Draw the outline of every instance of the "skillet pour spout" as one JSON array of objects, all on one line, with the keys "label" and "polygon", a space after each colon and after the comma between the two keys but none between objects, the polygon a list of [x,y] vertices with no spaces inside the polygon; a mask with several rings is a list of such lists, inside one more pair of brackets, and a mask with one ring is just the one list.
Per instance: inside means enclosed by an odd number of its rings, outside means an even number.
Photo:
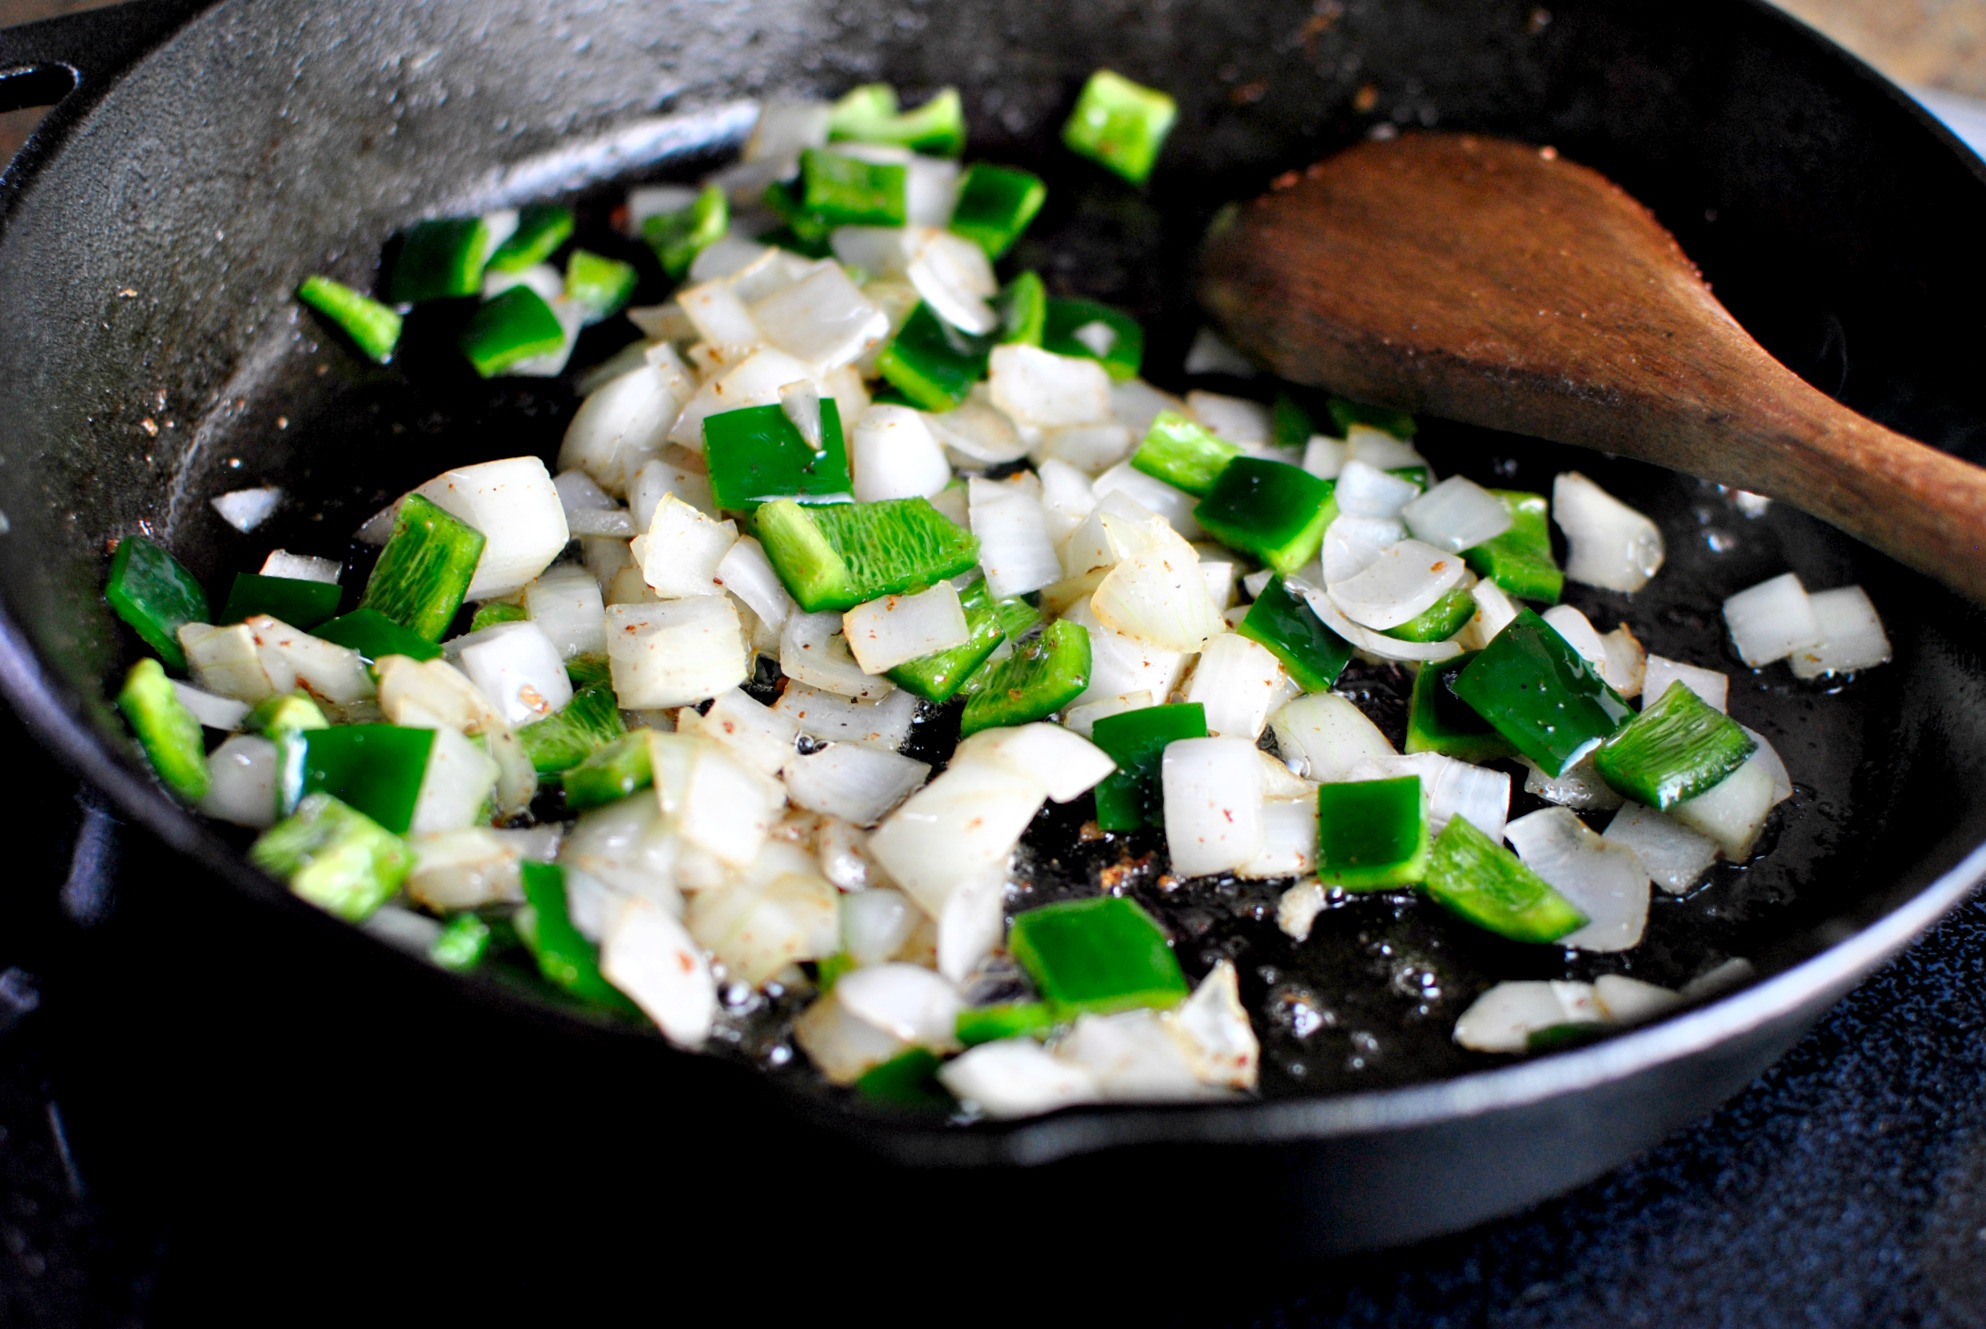
[{"label": "skillet pour spout", "polygon": [[[116,963],[88,1006],[112,1055],[75,1068],[117,1101],[151,1104],[145,1122],[77,1122],[78,1133],[139,1130],[134,1169],[245,1205],[280,1188],[368,1183],[399,1199],[444,1127],[464,1158],[515,1158],[520,1121],[562,1151],[557,1169],[494,1168],[464,1184],[465,1201],[505,1215],[676,1193],[692,1152],[699,1192],[736,1222],[751,1221],[730,1159],[873,1213],[945,1212],[979,1235],[1029,1230],[1044,1213],[1103,1211],[1092,1241],[1149,1261],[1149,1214],[1179,1211],[1182,1177],[1201,1178],[1250,1222],[1206,1225],[1207,1254],[1306,1255],[1396,1243],[1466,1226],[1592,1178],[1745,1085],[1840,994],[1964,895],[1986,863],[1986,632],[1979,611],[1905,568],[1784,507],[1750,520],[1689,478],[1583,455],[1577,464],[1671,529],[1703,534],[1672,553],[1675,599],[1592,599],[1668,655],[1714,657],[1721,631],[1701,607],[1790,567],[1816,588],[1860,580],[1888,613],[1896,661],[1830,697],[1766,676],[1740,676],[1744,706],[1803,775],[1773,854],[1673,910],[1645,963],[1681,975],[1705,952],[1749,958],[1763,977],[1745,991],[1607,1041],[1519,1063],[1475,1060],[1447,1043],[1462,987],[1418,1014],[1374,979],[1361,945],[1252,954],[1243,978],[1252,1000],[1297,982],[1360,1018],[1278,1050],[1287,1078],[1261,1103],[1074,1111],[1031,1122],[958,1126],[848,1105],[794,1073],[765,1075],[432,970],[296,902],[148,780],[104,699],[130,648],[100,597],[107,542],[149,529],[211,585],[249,553],[206,500],[257,483],[290,496],[258,546],[352,530],[394,494],[491,446],[551,454],[573,406],[570,388],[440,381],[360,363],[299,316],[290,293],[312,271],[367,285],[381,241],[418,217],[557,196],[600,207],[630,181],[691,177],[736,150],[765,96],[833,96],[862,81],[962,89],[975,152],[1049,177],[1044,247],[1016,254],[1059,286],[1127,307],[1151,330],[1151,364],[1176,370],[1201,319],[1184,275],[1214,206],[1386,126],[1429,123],[1557,146],[1640,197],[1697,260],[1737,320],[1793,371],[1872,418],[1958,456],[1979,457],[1986,386],[1942,315],[1986,306],[1986,188],[1977,165],[1893,89],[1763,4],[1558,2],[1540,27],[1533,2],[1352,4],[1326,25],[1306,0],[1067,7],[999,3],[930,12],[895,0],[598,6],[513,0],[226,1],[165,11],[144,5],[0,39],[0,68],[79,84],[0,187],[0,688],[49,750],[89,781],[130,828],[117,922],[92,942]],[[1102,65],[1179,96],[1179,124],[1147,192],[1083,171],[1054,137],[1079,85]],[[1547,474],[1567,456],[1478,430],[1429,425],[1428,449],[1492,454]],[[1444,942],[1437,966],[1464,975],[1485,958]],[[1381,1054],[1352,1069],[1349,1035],[1373,1030]],[[1407,916],[1375,922],[1430,947]],[[299,1140],[296,1120],[338,1123]]]}]

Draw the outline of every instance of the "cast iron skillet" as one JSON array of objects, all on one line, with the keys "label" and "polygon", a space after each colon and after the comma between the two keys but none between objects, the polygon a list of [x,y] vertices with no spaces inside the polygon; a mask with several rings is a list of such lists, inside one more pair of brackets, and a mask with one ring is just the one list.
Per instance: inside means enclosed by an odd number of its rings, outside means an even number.
[{"label": "cast iron skillet", "polygon": [[[720,157],[749,124],[741,99],[784,91],[829,95],[861,80],[964,87],[976,153],[1044,169],[1057,184],[1040,260],[1051,283],[1131,304],[1155,331],[1151,364],[1175,369],[1195,320],[1187,303],[1192,247],[1211,208],[1380,125],[1440,124],[1553,143],[1654,206],[1740,318],[1792,366],[1886,425],[1979,458],[1976,322],[1986,305],[1986,190],[1977,161],[1869,71],[1759,4],[1477,3],[973,5],[745,0],[718,6],[261,1],[131,6],[0,34],[1,97],[32,105],[77,84],[0,186],[0,684],[40,738],[158,844],[134,843],[122,890],[137,923],[104,943],[126,981],[90,993],[125,1056],[90,1072],[137,1088],[190,1080],[152,1145],[261,1195],[239,1158],[274,1159],[286,1186],[334,1188],[414,1137],[504,1156],[524,1137],[558,1140],[559,1168],[468,1169],[450,1203],[681,1183],[689,1158],[738,1157],[806,1193],[945,1214],[947,1231],[989,1234],[1080,1203],[1096,1245],[1145,1243],[1151,1216],[1210,1201],[1249,1220],[1196,1225],[1196,1249],[1317,1254],[1465,1227],[1594,1176],[1735,1092],[1838,996],[1964,894],[1986,863],[1986,687],[1980,612],[1789,511],[1751,522],[1690,480],[1432,426],[1436,461],[1487,452],[1521,481],[1576,463],[1662,518],[1675,544],[1666,592],[1578,601],[1605,624],[1624,613],[1655,650],[1714,658],[1719,632],[1703,605],[1790,565],[1816,587],[1861,579],[1885,609],[1898,659],[1833,699],[1739,670],[1733,710],[1776,740],[1802,784],[1767,858],[1658,915],[1629,971],[1674,984],[1724,954],[1751,957],[1764,977],[1741,993],[1596,1045],[1494,1068],[1449,1049],[1444,1031],[1488,972],[1561,972],[1561,959],[1501,952],[1386,903],[1325,920],[1310,953],[1283,946],[1242,887],[1161,904],[1195,973],[1236,937],[1252,996],[1331,1018],[1272,1024],[1277,1094],[1248,1105],[1067,1112],[1045,1121],[961,1129],[860,1109],[720,1059],[691,1057],[406,960],[287,897],[212,830],[170,805],[134,764],[102,699],[127,647],[98,596],[107,538],[150,528],[212,582],[250,554],[204,503],[218,490],[269,480],[310,498],[254,541],[326,550],[389,494],[454,462],[555,443],[569,396],[365,368],[298,316],[288,292],[307,271],[369,282],[380,239],[416,216],[559,194],[591,199],[610,182],[693,170]],[[1182,119],[1147,195],[1075,170],[1051,141],[1081,77],[1103,63],[1179,94]],[[1080,888],[1094,862],[1034,862],[1040,895]],[[698,1213],[756,1214],[735,1180],[699,1188]],[[298,1145],[287,1115],[306,1103],[341,1126]]]}]

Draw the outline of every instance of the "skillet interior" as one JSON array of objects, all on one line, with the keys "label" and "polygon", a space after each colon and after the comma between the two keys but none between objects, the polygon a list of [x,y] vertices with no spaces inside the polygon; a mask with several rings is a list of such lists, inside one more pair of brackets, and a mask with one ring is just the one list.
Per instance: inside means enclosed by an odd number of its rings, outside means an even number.
[{"label": "skillet interior", "polygon": [[[311,498],[253,541],[323,551],[392,493],[456,461],[555,445],[569,398],[364,369],[298,319],[287,292],[306,270],[365,279],[382,236],[422,212],[493,204],[695,168],[741,130],[735,99],[781,90],[827,94],[867,78],[965,87],[976,152],[1044,169],[1057,185],[1038,257],[1052,281],[1134,306],[1154,331],[1151,364],[1176,367],[1194,323],[1185,273],[1210,207],[1383,122],[1478,128],[1550,143],[1612,175],[1657,210],[1741,319],[1790,365],[1887,424],[1979,458],[1980,384],[1943,310],[1985,308],[1986,271],[1971,245],[1986,208],[1974,171],[1867,75],[1759,8],[1693,4],[1637,16],[1607,5],[1388,5],[1026,8],[779,4],[579,9],[547,19],[526,3],[396,6],[220,5],[171,40],[80,122],[17,201],[0,238],[0,421],[0,574],[11,619],[49,671],[45,694],[18,676],[57,742],[115,731],[100,698],[122,649],[98,595],[104,539],[151,523],[211,583],[250,554],[204,503],[217,490],[270,480]],[[821,1146],[944,1165],[1038,1160],[1130,1141],[1208,1142],[1342,1138],[1408,1183],[1431,1157],[1424,1146],[1360,1138],[1452,1117],[1443,1151],[1467,1154],[1498,1077],[1437,1083],[1470,1067],[1445,1041],[1480,963],[1510,960],[1380,903],[1311,954],[1287,956],[1270,923],[1221,923],[1220,934],[1256,937],[1251,985],[1303,985],[1337,1020],[1289,1050],[1307,1090],[1438,1083],[1418,1098],[1298,1097],[1264,1110],[1099,1112],[963,1135],[768,1094],[732,1068],[680,1058],[404,965],[286,898],[122,767],[85,755],[122,808],[185,854],[157,870],[242,939],[281,935],[287,962],[262,975],[295,1019],[312,984],[360,972],[384,1009],[352,1055],[437,1035],[529,1043],[572,1083],[618,1086],[707,1127],[697,1095],[722,1101],[738,1133],[800,1114]],[[1915,896],[1986,836],[1979,613],[1788,511],[1747,522],[1687,480],[1572,459],[1679,530],[1704,517],[1701,540],[1678,541],[1652,600],[1579,599],[1603,624],[1624,612],[1653,649],[1703,660],[1720,653],[1700,606],[1789,565],[1816,587],[1862,579],[1887,613],[1899,658],[1831,706],[1769,670],[1733,707],[1778,743],[1803,786],[1771,856],[1659,915],[1633,972],[1674,983],[1703,967],[1707,953],[1748,955],[1769,972],[1804,961]],[[1277,1146],[1245,1166],[1250,1183],[1312,1215],[1290,1238],[1304,1248],[1397,1238],[1479,1217],[1604,1166],[1739,1084],[1851,975],[1845,963],[1810,971],[1771,1016],[1734,1020],[1687,1073],[1693,1090],[1660,1104],[1628,1065],[1653,1032],[1534,1063],[1516,1096],[1547,1100],[1509,1140],[1517,1176],[1442,1207],[1324,1197],[1352,1156]],[[1049,138],[1082,74],[1103,62],[1180,94],[1183,120],[1148,196],[1085,182]],[[1436,462],[1510,441],[1431,427]],[[1064,1168],[1061,1185],[1138,1171],[1106,1159]],[[1180,905],[1174,921],[1249,909],[1243,897]],[[1421,968],[1443,975],[1441,1000],[1401,991]],[[1635,1081],[1632,1094],[1570,1093],[1608,1075]],[[1564,463],[1527,450],[1532,476]]]}]

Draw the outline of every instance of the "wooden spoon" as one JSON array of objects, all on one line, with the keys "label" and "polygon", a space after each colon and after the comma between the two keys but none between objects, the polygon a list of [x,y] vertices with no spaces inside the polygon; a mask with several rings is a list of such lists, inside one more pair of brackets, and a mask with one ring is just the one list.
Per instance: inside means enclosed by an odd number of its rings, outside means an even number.
[{"label": "wooden spoon", "polygon": [[1276,183],[1268,194],[1222,215],[1204,247],[1198,295],[1237,346],[1284,377],[1377,403],[1630,456],[1785,500],[1980,602],[1986,602],[1986,471],[1885,429],[1835,402],[1772,359],[1715,299],[1673,237],[1642,206],[1600,175],[1534,146],[1466,134],[1426,133],[1363,143]]}]

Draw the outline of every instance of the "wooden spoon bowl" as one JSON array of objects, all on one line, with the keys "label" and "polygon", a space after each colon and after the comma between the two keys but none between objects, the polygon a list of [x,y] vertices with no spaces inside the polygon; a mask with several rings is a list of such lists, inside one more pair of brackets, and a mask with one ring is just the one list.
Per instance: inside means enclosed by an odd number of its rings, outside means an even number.
[{"label": "wooden spoon bowl", "polygon": [[1276,181],[1268,194],[1223,213],[1208,234],[1202,256],[1198,296],[1239,348],[1290,381],[1328,387],[1358,399],[1637,458],[1787,501],[1979,602],[1986,602],[1986,471],[1885,429],[1837,403],[1779,364],[1720,305],[1677,243],[1647,209],[1603,177],[1544,148],[1469,134],[1419,133],[1364,143]]}]

